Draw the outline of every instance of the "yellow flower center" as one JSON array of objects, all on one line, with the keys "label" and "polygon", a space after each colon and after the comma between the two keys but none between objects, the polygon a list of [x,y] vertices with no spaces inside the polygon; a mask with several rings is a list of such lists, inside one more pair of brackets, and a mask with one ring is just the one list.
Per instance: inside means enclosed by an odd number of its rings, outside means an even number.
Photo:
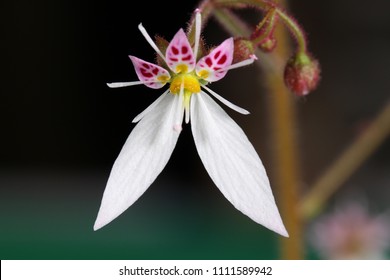
[{"label": "yellow flower center", "polygon": [[183,83],[184,91],[184,92],[191,93],[198,93],[201,91],[200,86],[198,79],[195,75],[191,74],[179,74],[174,77],[170,85],[170,93],[175,94],[179,93],[182,85]]}]

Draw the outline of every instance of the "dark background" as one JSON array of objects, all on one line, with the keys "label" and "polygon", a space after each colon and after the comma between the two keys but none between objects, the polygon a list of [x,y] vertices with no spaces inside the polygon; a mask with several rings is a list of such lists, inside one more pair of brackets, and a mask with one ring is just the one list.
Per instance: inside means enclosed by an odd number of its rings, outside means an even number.
[{"label": "dark background", "polygon": [[[1,53],[0,153],[0,255],[2,259],[17,258],[102,258],[174,258],[214,258],[221,259],[278,258],[277,235],[256,224],[234,209],[223,197],[208,177],[196,152],[189,126],[185,127],[170,161],[158,179],[142,197],[119,218],[98,232],[93,232],[92,227],[110,169],[126,138],[134,126],[130,121],[162,93],[142,86],[119,89],[108,89],[106,82],[137,80],[127,55],[131,54],[152,62],[155,53],[136,28],[141,21],[150,34],[161,34],[169,40],[187,22],[198,1],[138,3],[136,8],[133,1],[35,1],[17,0],[0,3]],[[390,22],[388,1],[372,0],[369,5],[354,1],[305,1],[290,1],[292,12],[307,32],[311,51],[321,62],[323,79],[317,91],[303,100],[297,100],[299,127],[299,136],[304,184],[310,185],[376,114],[388,99],[390,87],[388,76],[390,69]],[[270,128],[264,123],[265,99],[250,79],[252,70],[244,69],[242,74],[234,73],[213,87],[221,95],[252,112],[247,118],[225,109],[245,130],[261,156],[267,169],[273,169],[269,160],[273,144],[266,140]],[[386,142],[346,184],[339,196],[347,196],[351,192],[363,192],[377,211],[386,209],[389,195],[389,142]],[[204,33],[208,42],[217,44],[226,36],[212,20]],[[150,10],[158,11],[155,17]],[[236,89],[242,90],[238,96]]]}]

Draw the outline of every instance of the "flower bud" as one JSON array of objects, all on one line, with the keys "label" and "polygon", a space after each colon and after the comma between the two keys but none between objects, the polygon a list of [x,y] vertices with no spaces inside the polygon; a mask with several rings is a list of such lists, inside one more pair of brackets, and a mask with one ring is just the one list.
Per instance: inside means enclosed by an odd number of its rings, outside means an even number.
[{"label": "flower bud", "polygon": [[276,25],[278,21],[278,16],[275,8],[271,8],[266,14],[262,21],[258,24],[255,30],[251,35],[251,40],[253,44],[258,47],[265,52],[270,52],[274,50],[276,46],[276,40],[274,36],[274,32]]},{"label": "flower bud", "polygon": [[275,48],[277,44],[277,41],[273,36],[269,36],[271,37],[267,37],[262,43],[261,42],[258,46],[262,51],[267,53],[272,52]]},{"label": "flower bud", "polygon": [[314,59],[305,53],[298,53],[289,59],[285,68],[284,75],[284,79],[287,86],[295,95],[300,96],[305,96],[316,88],[319,82],[320,78],[320,67],[318,61]]},{"label": "flower bud", "polygon": [[248,59],[254,54],[254,50],[252,42],[243,38],[236,38],[234,41],[234,46],[233,63],[237,63],[244,60]]}]

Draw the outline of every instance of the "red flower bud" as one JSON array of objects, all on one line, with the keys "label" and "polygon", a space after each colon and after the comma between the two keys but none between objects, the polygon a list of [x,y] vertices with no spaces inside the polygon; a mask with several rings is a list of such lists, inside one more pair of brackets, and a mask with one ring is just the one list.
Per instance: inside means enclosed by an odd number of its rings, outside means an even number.
[{"label": "red flower bud", "polygon": [[305,53],[298,53],[289,59],[285,68],[284,75],[284,79],[287,86],[295,95],[300,96],[304,96],[308,94],[316,88],[319,82],[320,78],[320,66],[317,60],[314,59]]}]

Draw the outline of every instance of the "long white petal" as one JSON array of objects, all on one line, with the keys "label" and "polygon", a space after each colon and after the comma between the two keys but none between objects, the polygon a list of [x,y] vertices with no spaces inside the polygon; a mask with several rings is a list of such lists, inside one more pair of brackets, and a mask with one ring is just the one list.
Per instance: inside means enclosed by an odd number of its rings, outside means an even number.
[{"label": "long white petal", "polygon": [[142,34],[147,41],[156,52],[158,54],[159,54],[162,59],[166,62],[166,58],[165,57],[155,43],[146,30],[143,26],[141,22],[138,26],[139,29]]},{"label": "long white petal", "polygon": [[195,42],[193,51],[194,53],[195,60],[197,60],[198,51],[199,47],[200,38],[201,30],[201,11],[198,9],[196,9],[195,12]]},{"label": "long white petal", "polygon": [[191,120],[192,130],[196,146],[200,157],[205,167],[213,181],[224,195],[236,208],[256,222],[284,236],[289,236],[283,224],[272,193],[267,175],[263,165],[255,150],[242,130],[213,99],[206,94],[200,93],[192,95],[191,106]]},{"label": "long white petal", "polygon": [[148,113],[153,110],[162,99],[167,95],[169,90],[165,90],[167,91],[165,92],[150,105],[143,111],[135,117],[132,121],[134,123],[138,122],[139,121]]},{"label": "long white petal", "polygon": [[201,86],[205,89],[213,96],[227,106],[232,109],[240,113],[245,115],[250,114],[249,111],[246,110],[232,103],[221,96],[214,91],[207,87],[203,85]]},{"label": "long white petal", "polygon": [[174,131],[172,127],[178,100],[177,95],[168,94],[157,104],[155,108],[138,123],[129,136],[114,164],[104,192],[99,212],[94,226],[94,230],[99,229],[110,222],[121,214],[139,198],[152,183],[166,165],[172,153],[178,139],[179,133]]},{"label": "long white petal", "polygon": [[249,65],[253,63],[253,62],[257,60],[257,57],[254,55],[253,54],[250,58],[237,63],[231,65],[227,67],[220,70],[221,71],[225,71],[234,69]]},{"label": "long white petal", "polygon": [[143,81],[134,81],[132,82],[121,82],[107,83],[107,86],[111,88],[127,87],[128,86],[139,85],[147,83]]}]

